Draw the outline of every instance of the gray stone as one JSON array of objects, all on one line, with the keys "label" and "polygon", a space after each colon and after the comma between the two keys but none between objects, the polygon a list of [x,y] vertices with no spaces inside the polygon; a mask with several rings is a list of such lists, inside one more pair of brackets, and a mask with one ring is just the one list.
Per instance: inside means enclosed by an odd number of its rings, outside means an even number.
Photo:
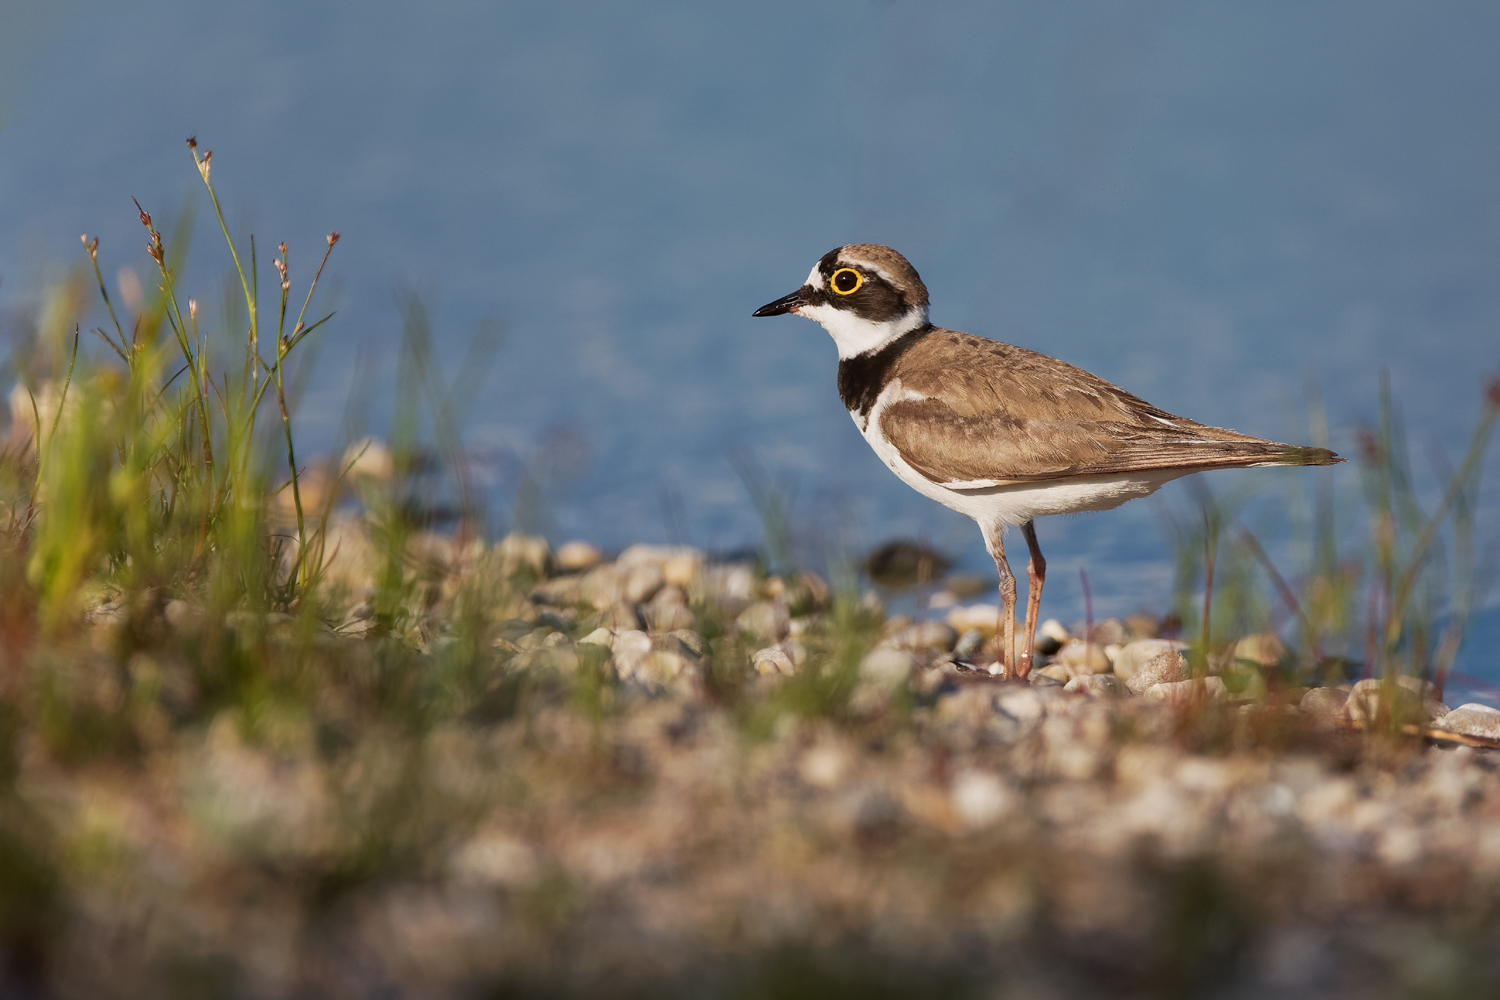
[{"label": "gray stone", "polygon": [[1190,670],[1186,659],[1177,649],[1169,649],[1138,664],[1126,682],[1134,693],[1140,694],[1157,684],[1182,681],[1190,676]]},{"label": "gray stone", "polygon": [[977,629],[971,628],[962,634],[953,648],[952,652],[957,659],[970,659],[981,650],[985,640],[984,633]]},{"label": "gray stone", "polygon": [[861,660],[859,670],[861,682],[868,682],[892,690],[908,678],[915,664],[915,659],[910,652],[886,648],[875,648]]},{"label": "gray stone", "polygon": [[1133,694],[1123,680],[1111,674],[1077,675],[1064,686],[1065,692],[1086,694],[1092,697],[1113,698],[1129,697]]},{"label": "gray stone", "polygon": [[1346,690],[1332,687],[1316,687],[1307,691],[1299,703],[1300,710],[1306,713],[1326,718],[1332,718],[1342,715],[1350,694]]},{"label": "gray stone", "polygon": [[1142,639],[1125,644],[1114,659],[1114,673],[1123,680],[1128,681],[1140,665],[1157,656],[1173,650],[1181,651],[1187,649],[1187,644],[1176,640],[1156,639]]},{"label": "gray stone", "polygon": [[1367,725],[1373,723],[1380,717],[1382,704],[1386,703],[1387,712],[1401,722],[1414,723],[1425,723],[1443,714],[1443,708],[1433,697],[1435,690],[1429,682],[1417,678],[1398,677],[1394,684],[1387,685],[1383,680],[1372,678],[1362,680],[1353,685],[1346,707],[1346,714],[1351,721]]},{"label": "gray stone", "polygon": [[1450,711],[1434,723],[1435,728],[1459,734],[1493,740],[1500,740],[1500,709],[1477,703],[1466,703]]},{"label": "gray stone", "polygon": [[1214,676],[1158,683],[1146,689],[1143,697],[1175,706],[1189,705],[1200,702],[1215,702],[1225,700],[1228,696],[1228,690],[1221,678]]},{"label": "gray stone", "polygon": [[696,632],[690,629],[683,628],[674,630],[668,633],[668,637],[684,647],[688,654],[696,658],[700,659],[707,655],[709,647],[703,637]]},{"label": "gray stone", "polygon": [[881,643],[890,648],[914,651],[936,650],[947,652],[954,649],[959,640],[959,633],[948,623],[941,621],[927,621],[916,623],[901,629]]}]

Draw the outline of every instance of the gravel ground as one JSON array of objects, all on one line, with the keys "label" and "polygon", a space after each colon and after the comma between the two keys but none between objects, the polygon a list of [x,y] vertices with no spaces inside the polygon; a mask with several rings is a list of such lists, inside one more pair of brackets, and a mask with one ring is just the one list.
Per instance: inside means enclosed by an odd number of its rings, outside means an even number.
[{"label": "gravel ground", "polygon": [[[134,760],[67,761],[33,733],[20,734],[0,828],[0,926],[7,948],[6,996],[464,997],[477,996],[1471,997],[1500,995],[1500,768],[1482,705],[1456,719],[1421,682],[1296,687],[1278,682],[1289,653],[1270,637],[1246,637],[1199,679],[1146,621],[1097,623],[1086,641],[1053,622],[1044,641],[1051,663],[1028,683],[998,680],[958,606],[945,622],[886,621],[872,601],[843,611],[816,577],[765,580],[745,565],[716,565],[690,550],[630,549],[613,563],[592,552],[510,538],[491,553],[506,575],[530,565],[533,582],[493,604],[474,697],[415,726],[360,710],[358,692],[380,682],[384,637],[358,602],[334,634],[317,639],[331,674],[308,706],[247,720],[241,708],[144,737]],[[444,663],[446,597],[438,587],[429,624],[412,632],[407,672]],[[165,655],[130,665],[172,689],[173,661]],[[168,604],[162,617],[190,632],[196,609]],[[121,627],[104,606],[96,630]]]}]

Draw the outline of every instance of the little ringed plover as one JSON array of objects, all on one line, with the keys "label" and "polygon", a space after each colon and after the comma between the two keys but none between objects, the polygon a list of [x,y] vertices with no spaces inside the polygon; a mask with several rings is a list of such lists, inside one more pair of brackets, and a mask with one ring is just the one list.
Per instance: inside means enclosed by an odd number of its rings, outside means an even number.
[{"label": "little ringed plover", "polygon": [[[1201,424],[1166,412],[1096,376],[1050,356],[930,324],[928,292],[913,266],[900,254],[886,246],[861,244],[839,247],[821,257],[801,288],[754,311],[756,317],[793,313],[817,321],[833,336],[839,355],[837,386],[851,417],[877,455],[910,487],[977,521],[999,575],[1001,651],[1005,676],[1024,678],[1030,670],[1045,564],[1032,524],[1036,516],[1111,509],[1185,475],[1211,469],[1292,465],[1328,465],[1343,461],[1327,449],[1287,445]],[[1016,585],[1001,539],[1005,526],[1019,526],[1029,548],[1027,607],[1021,656],[1017,658],[1015,626]]]}]

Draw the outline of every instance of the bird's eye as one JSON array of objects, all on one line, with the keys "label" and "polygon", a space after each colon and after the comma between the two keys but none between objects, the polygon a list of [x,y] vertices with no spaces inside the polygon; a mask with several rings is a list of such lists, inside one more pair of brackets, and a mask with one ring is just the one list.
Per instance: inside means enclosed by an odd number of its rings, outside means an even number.
[{"label": "bird's eye", "polygon": [[850,295],[857,291],[863,284],[863,277],[858,271],[851,268],[840,268],[834,272],[830,279],[830,287],[837,293],[841,295]]}]

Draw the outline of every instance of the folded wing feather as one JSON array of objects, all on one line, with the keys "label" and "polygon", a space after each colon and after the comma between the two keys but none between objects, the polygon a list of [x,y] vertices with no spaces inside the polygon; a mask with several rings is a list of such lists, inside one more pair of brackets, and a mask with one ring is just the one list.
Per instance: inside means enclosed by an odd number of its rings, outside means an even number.
[{"label": "folded wing feather", "polygon": [[[940,329],[901,359],[898,372],[903,393],[884,408],[878,419],[884,435],[914,469],[933,482],[969,486],[998,485],[1169,468],[1223,468],[1262,465],[1330,464],[1340,460],[1328,450],[1290,446],[1178,418],[1083,370],[1019,347]],[[963,356],[965,364],[954,367],[955,355]]]}]

